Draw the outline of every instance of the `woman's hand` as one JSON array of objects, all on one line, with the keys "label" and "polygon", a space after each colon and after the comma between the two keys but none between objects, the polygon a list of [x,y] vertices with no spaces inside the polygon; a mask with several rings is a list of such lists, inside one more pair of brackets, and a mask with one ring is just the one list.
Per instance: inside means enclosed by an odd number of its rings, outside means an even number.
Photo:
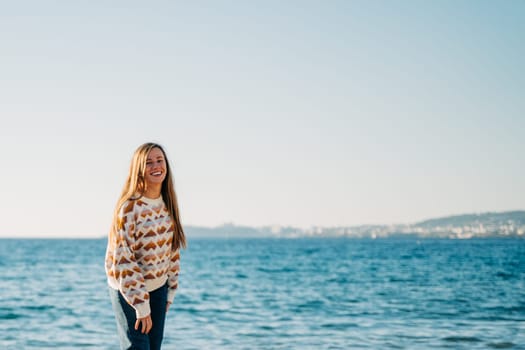
[{"label": "woman's hand", "polygon": [[150,331],[152,327],[152,323],[151,314],[147,316],[142,318],[137,319],[135,325],[135,330],[139,330],[139,325],[141,328],[141,333],[146,334],[148,334]]},{"label": "woman's hand", "polygon": [[166,312],[167,314],[168,310],[172,303],[168,301],[166,305]]}]

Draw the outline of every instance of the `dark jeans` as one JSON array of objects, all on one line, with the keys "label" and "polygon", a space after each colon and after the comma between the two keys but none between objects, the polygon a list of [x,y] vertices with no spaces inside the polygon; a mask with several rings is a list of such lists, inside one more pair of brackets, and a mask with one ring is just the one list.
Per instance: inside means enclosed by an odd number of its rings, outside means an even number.
[{"label": "dark jeans", "polygon": [[110,297],[116,317],[118,334],[119,334],[120,344],[122,350],[160,350],[163,337],[166,313],[167,293],[168,289],[167,284],[154,291],[150,292],[150,302],[151,314],[153,326],[148,335],[140,332],[141,326],[138,330],[134,330],[136,319],[135,309],[129,305],[119,291],[109,288]]}]

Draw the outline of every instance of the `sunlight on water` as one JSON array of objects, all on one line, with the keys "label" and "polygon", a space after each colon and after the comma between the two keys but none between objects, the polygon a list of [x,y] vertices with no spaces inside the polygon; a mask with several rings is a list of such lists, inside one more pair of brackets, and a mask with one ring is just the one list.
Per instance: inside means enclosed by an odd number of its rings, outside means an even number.
[{"label": "sunlight on water", "polygon": [[[210,240],[190,240],[189,249],[182,254],[180,288],[167,320],[164,349],[397,349],[525,349],[525,240],[479,240],[465,241],[443,240],[380,240],[316,239],[278,240],[266,239]],[[0,279],[2,283],[0,310],[0,349],[114,349],[118,347],[115,323],[108,296],[103,267],[105,240],[0,240]]]}]

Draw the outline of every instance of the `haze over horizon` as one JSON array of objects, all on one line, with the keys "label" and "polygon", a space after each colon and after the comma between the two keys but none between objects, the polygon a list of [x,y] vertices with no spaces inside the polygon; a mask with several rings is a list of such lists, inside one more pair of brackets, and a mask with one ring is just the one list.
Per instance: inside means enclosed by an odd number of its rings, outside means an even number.
[{"label": "haze over horizon", "polygon": [[105,3],[40,2],[31,0],[0,5],[0,96],[0,154],[3,160],[0,237],[39,237],[50,236],[97,237],[105,235],[134,150],[142,142],[155,141],[164,145],[173,166],[183,225],[214,227],[228,222],[255,227],[275,225],[299,227],[410,223],[443,216],[525,209],[525,164],[523,160],[525,120],[525,47],[522,42],[525,31],[525,1],[445,1],[420,3],[408,1],[252,2],[156,2],[155,6],[136,1]]}]

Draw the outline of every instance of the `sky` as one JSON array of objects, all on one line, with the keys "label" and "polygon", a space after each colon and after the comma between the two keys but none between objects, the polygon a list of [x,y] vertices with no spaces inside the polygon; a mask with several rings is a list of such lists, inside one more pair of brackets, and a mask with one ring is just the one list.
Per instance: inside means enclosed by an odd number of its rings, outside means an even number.
[{"label": "sky", "polygon": [[525,44],[525,2],[521,1],[159,1],[21,1],[0,4],[0,156],[3,162],[1,174],[0,237],[103,237],[109,231],[113,210],[125,180],[133,152],[142,142],[155,141],[164,146],[173,169],[183,225],[214,227],[228,223],[252,226],[283,225],[303,228],[408,223],[449,215],[525,209]]}]

